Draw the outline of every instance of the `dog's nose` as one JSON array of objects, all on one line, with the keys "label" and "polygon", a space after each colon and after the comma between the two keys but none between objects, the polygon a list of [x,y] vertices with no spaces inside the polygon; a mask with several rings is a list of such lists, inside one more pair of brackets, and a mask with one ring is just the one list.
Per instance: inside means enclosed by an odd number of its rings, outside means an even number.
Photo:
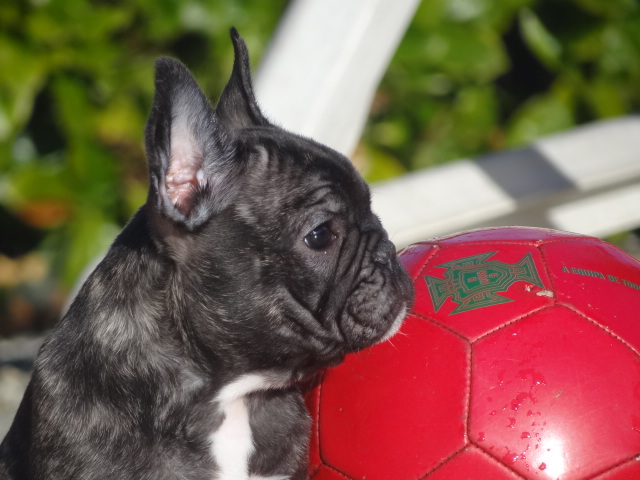
[{"label": "dog's nose", "polygon": [[395,247],[389,242],[385,242],[385,244],[381,246],[373,256],[373,262],[378,265],[382,266],[386,266],[390,265],[392,259],[395,254]]},{"label": "dog's nose", "polygon": [[379,253],[374,256],[373,260],[375,264],[382,266],[386,266],[390,263],[386,255],[381,253]]}]

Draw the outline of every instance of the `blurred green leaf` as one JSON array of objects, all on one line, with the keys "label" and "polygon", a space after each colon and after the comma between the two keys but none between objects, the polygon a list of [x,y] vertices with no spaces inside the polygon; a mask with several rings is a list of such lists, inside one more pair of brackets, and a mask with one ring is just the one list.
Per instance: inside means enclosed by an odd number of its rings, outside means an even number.
[{"label": "blurred green leaf", "polygon": [[66,261],[62,270],[62,279],[67,288],[71,287],[87,264],[98,259],[100,255],[104,253],[120,231],[120,226],[110,221],[101,214],[100,210],[90,208],[80,209],[78,213],[66,227],[65,237],[70,239],[70,243],[65,246],[66,254]]},{"label": "blurred green leaf", "polygon": [[629,15],[637,14],[640,6],[636,0],[608,0],[604,1],[600,0],[572,0],[576,3],[581,6],[584,10],[596,15],[612,18],[620,18]]},{"label": "blurred green leaf", "polygon": [[407,142],[409,138],[409,131],[406,123],[399,120],[400,121],[378,122],[373,128],[371,135],[375,136],[378,144],[390,147],[397,147]]},{"label": "blurred green leaf", "polygon": [[599,118],[607,118],[624,115],[627,110],[625,104],[626,100],[623,96],[624,89],[614,83],[606,82],[601,79],[598,79],[585,88],[585,94],[586,100],[593,110],[595,115]]},{"label": "blurred green leaf", "polygon": [[486,25],[490,25],[498,31],[502,32],[507,30],[517,16],[519,11],[524,8],[537,4],[539,0],[488,0],[487,8],[482,20]]},{"label": "blurred green leaf", "polygon": [[602,49],[602,55],[598,60],[598,65],[604,75],[611,76],[624,76],[630,74],[637,76],[640,75],[640,56],[639,34],[634,31],[636,26],[640,27],[640,23],[635,23],[634,29],[624,28],[618,28],[612,25],[607,26],[602,35],[603,42]]},{"label": "blurred green leaf", "polygon": [[484,16],[489,7],[490,2],[487,0],[450,0],[446,2],[446,8],[447,18],[456,22],[467,22],[475,20]]},{"label": "blurred green leaf", "polygon": [[72,144],[82,142],[90,135],[91,129],[91,121],[94,111],[89,102],[88,95],[88,90],[92,86],[84,83],[76,76],[63,74],[55,76],[52,83],[55,102],[53,106],[59,122],[67,137]]},{"label": "blurred green leaf", "polygon": [[3,38],[0,34],[0,142],[6,141],[21,128],[22,128],[30,115],[34,99],[45,79],[47,64],[46,60],[35,54],[27,47],[9,38]]},{"label": "blurred green leaf", "polygon": [[528,9],[522,9],[520,13],[519,17],[522,34],[524,39],[531,49],[542,62],[548,67],[554,69],[558,68],[561,63],[562,46],[546,28],[532,10]]},{"label": "blurred green leaf", "polygon": [[[426,2],[421,2],[415,14],[410,28],[407,34],[411,34],[411,31],[424,32],[441,25],[446,17],[448,0],[433,0]],[[403,44],[406,40],[406,36],[403,42]]]},{"label": "blurred green leaf", "polygon": [[470,86],[461,90],[454,104],[454,123],[460,126],[455,129],[455,134],[468,152],[476,152],[486,141],[490,132],[494,127],[498,121],[497,112],[498,101],[493,87],[489,85],[482,86]]},{"label": "blurred green leaf", "polygon": [[67,201],[71,203],[77,198],[67,178],[64,166],[53,162],[32,162],[22,166],[17,166],[12,172],[8,174],[9,186],[2,201],[13,208],[19,208],[27,203],[46,199]]},{"label": "blurred green leaf", "polygon": [[508,65],[508,60],[499,36],[491,30],[460,25],[446,25],[441,28],[435,29],[425,38],[422,48],[424,58],[432,67],[452,76],[455,80],[467,80],[472,79],[477,82],[489,81],[505,71]]},{"label": "blurred green leaf", "polygon": [[370,182],[376,182],[392,178],[407,172],[402,164],[395,158],[383,151],[367,147],[364,147],[367,160],[366,168],[363,173],[366,180]]},{"label": "blurred green leaf", "polygon": [[562,131],[573,127],[575,123],[571,99],[556,92],[545,94],[534,97],[521,106],[514,115],[507,129],[507,144],[511,147],[517,147],[529,144],[541,137]]}]

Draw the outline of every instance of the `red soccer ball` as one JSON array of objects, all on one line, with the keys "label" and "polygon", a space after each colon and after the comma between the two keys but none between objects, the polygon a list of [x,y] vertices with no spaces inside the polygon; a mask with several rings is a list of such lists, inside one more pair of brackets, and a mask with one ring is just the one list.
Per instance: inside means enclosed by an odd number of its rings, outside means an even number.
[{"label": "red soccer ball", "polygon": [[387,342],[347,357],[343,365],[327,370],[318,386],[306,396],[314,421],[311,449],[311,479],[316,480],[458,480],[557,479],[640,480],[640,261],[599,239],[545,229],[505,227],[472,231],[420,243],[406,249],[399,255],[415,283],[417,299],[399,334]]}]

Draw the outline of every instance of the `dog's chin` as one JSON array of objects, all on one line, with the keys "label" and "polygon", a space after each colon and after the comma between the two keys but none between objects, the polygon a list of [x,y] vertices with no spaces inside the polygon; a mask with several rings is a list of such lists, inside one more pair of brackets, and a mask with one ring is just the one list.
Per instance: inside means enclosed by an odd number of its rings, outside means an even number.
[{"label": "dog's chin", "polygon": [[[351,353],[383,342],[394,336],[400,329],[407,313],[407,305],[403,303],[400,307],[388,312],[383,317],[365,317],[347,316],[341,320],[341,329],[343,336],[344,345],[347,353]],[[377,318],[377,322],[373,323],[371,318]]]},{"label": "dog's chin", "polygon": [[386,341],[390,339],[397,334],[401,327],[408,312],[408,308],[406,305],[401,308],[400,312],[393,321],[390,327],[384,335],[380,339],[377,343],[381,343]]}]

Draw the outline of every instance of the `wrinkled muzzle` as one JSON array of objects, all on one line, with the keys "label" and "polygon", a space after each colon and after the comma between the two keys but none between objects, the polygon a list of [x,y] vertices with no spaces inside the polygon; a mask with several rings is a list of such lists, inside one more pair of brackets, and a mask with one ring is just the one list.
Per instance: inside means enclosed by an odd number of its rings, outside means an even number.
[{"label": "wrinkled muzzle", "polygon": [[406,314],[413,305],[414,297],[413,283],[403,267],[398,261],[393,244],[383,236],[377,235],[366,240],[357,260],[359,267],[355,276],[352,289],[337,320],[339,329],[346,347],[351,352],[376,344],[393,336],[399,329]]}]

